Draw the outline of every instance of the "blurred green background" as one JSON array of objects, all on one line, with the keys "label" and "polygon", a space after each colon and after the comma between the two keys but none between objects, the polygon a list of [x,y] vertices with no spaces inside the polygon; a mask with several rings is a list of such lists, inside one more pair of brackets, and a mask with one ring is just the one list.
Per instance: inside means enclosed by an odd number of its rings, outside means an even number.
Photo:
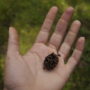
[{"label": "blurred green background", "polygon": [[82,22],[82,26],[80,32],[79,31],[79,36],[82,35],[86,37],[86,41],[85,50],[80,63],[71,77],[69,81],[66,85],[64,89],[65,90],[90,90],[90,39],[90,18],[90,0],[0,0],[0,90],[2,90],[3,84],[3,76],[4,64],[7,47],[8,34],[8,30],[9,26],[15,26],[17,29],[20,35],[20,50],[23,55],[28,49],[29,48],[31,48],[32,44],[33,44],[38,33],[45,17],[49,9],[53,6],[57,6],[59,9],[59,11],[54,24],[53,27],[54,28],[57,21],[60,17],[61,15],[67,7],[72,6],[75,8],[75,12],[73,17],[71,21],[78,19]]}]

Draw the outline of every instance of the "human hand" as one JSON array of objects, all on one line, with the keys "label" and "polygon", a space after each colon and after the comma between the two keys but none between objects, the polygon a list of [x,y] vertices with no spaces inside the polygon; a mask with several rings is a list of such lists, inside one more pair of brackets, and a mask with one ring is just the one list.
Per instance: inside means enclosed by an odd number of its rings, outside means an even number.
[{"label": "human hand", "polygon": [[[9,30],[9,43],[8,47],[7,56],[5,67],[5,87],[9,90],[61,90],[66,83],[71,73],[74,69],[76,65],[77,65],[79,61],[84,48],[84,45],[85,41],[84,37],[80,37],[77,42],[76,47],[71,56],[67,61],[66,65],[65,63],[64,63],[68,54],[69,54],[70,50],[72,45],[75,40],[77,34],[80,28],[81,24],[78,20],[77,20],[73,22],[69,31],[65,37],[65,40],[64,37],[65,33],[71,17],[74,11],[72,7],[68,8],[61,17],[56,26],[56,28],[54,32],[50,38],[50,40],[48,40],[49,32],[51,28],[51,26],[53,22],[57,12],[57,7],[52,7],[49,12],[41,29],[34,44],[30,50],[24,55],[20,55],[19,50],[19,46],[18,35],[15,29],[11,27]],[[53,52],[57,54],[58,52],[61,56],[59,58],[59,62],[55,69],[51,71],[49,71],[43,70],[43,64],[45,57],[52,53]]]}]

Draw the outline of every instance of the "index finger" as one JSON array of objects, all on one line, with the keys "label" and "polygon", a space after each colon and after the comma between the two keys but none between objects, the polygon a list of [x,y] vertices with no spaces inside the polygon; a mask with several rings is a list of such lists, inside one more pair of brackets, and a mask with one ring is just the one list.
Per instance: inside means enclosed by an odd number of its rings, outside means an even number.
[{"label": "index finger", "polygon": [[44,22],[39,33],[37,37],[36,42],[37,43],[41,42],[46,43],[48,39],[49,32],[54,21],[58,8],[56,7],[52,7],[48,13]]}]

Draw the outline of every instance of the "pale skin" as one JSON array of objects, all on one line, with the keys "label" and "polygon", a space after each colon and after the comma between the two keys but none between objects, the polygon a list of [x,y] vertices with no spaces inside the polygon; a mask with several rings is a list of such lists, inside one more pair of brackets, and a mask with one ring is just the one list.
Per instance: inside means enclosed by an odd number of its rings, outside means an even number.
[{"label": "pale skin", "polygon": [[[65,37],[65,39],[63,39],[68,25],[74,10],[72,7],[67,8],[59,20],[56,26],[55,30],[51,36],[49,40],[48,41],[48,37],[50,33],[51,27],[55,18],[58,8],[56,7],[52,7],[48,13],[45,20],[37,37],[35,42],[32,47],[25,55],[21,55],[19,52],[19,40],[17,32],[15,29],[16,28],[10,27],[9,30],[9,41],[7,55],[5,67],[5,78],[4,76],[5,84],[5,88],[9,90],[60,90],[63,88],[75,67],[78,63],[82,54],[84,47],[85,42],[85,38],[83,37],[78,38],[75,49],[74,48],[73,52],[69,58],[68,57],[67,63],[64,63],[66,59],[66,58],[69,54],[71,47],[74,42],[79,31],[81,25],[80,21],[76,20],[73,22],[70,28]],[[43,64],[45,57],[52,53],[53,52],[57,54],[58,52],[61,56],[59,58],[59,62],[55,69],[51,71],[47,71],[43,69]]]}]

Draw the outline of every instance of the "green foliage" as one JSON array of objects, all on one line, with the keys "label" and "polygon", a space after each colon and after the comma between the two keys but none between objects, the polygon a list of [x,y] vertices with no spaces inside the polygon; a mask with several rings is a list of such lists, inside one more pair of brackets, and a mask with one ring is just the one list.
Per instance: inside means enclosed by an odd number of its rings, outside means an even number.
[{"label": "green foliage", "polygon": [[40,29],[40,25],[41,25],[44,19],[46,14],[51,6],[58,6],[59,10],[59,12],[56,19],[55,23],[59,18],[61,15],[61,14],[67,7],[72,6],[75,8],[75,13],[72,20],[78,19],[82,22],[82,26],[81,30],[79,34],[79,36],[81,35],[86,37],[86,41],[85,50],[83,55],[81,59],[83,61],[81,61],[79,66],[73,74],[69,81],[65,87],[64,90],[90,90],[90,77],[89,79],[90,73],[90,55],[89,57],[90,49],[90,39],[89,41],[90,35],[90,12],[90,0],[0,0],[0,54],[3,56],[0,56],[0,87],[3,80],[4,60],[4,59],[6,51],[7,45],[8,34],[8,30],[9,26],[15,26],[18,30],[20,34],[20,50],[23,55],[33,44],[38,33]]}]

